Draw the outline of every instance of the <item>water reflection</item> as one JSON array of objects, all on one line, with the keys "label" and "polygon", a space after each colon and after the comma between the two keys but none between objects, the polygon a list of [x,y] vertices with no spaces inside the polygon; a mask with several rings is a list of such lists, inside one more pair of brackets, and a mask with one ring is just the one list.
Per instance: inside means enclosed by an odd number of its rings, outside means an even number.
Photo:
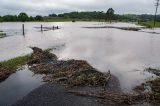
[{"label": "water reflection", "polygon": [[36,88],[42,84],[43,84],[42,80],[42,76],[40,75],[32,75],[34,74],[30,71],[29,71],[27,66],[23,67],[23,69],[19,71],[14,74],[11,75],[8,79],[1,83],[0,84],[0,106],[8,106],[12,104],[18,100],[20,99],[31,91]]},{"label": "water reflection", "polygon": [[[44,49],[49,48],[59,47],[61,49],[54,49],[53,52],[57,54],[60,59],[81,59],[86,60],[92,65],[101,71],[105,72],[109,70],[115,75],[119,78],[122,88],[129,90],[136,85],[140,84],[142,82],[147,78],[153,76],[150,74],[143,74],[143,69],[147,67],[152,66],[156,67],[160,66],[160,53],[159,55],[160,49],[160,36],[157,34],[148,33],[144,32],[128,31],[117,29],[87,29],[81,27],[98,26],[103,26],[107,24],[102,24],[91,22],[80,22],[72,23],[68,22],[64,23],[25,23],[26,32],[25,37],[16,34],[12,36],[0,39],[0,60],[3,60],[20,55],[23,55],[32,51],[27,46],[35,46],[40,47]],[[13,29],[17,30],[21,29],[21,23],[1,23],[0,26],[3,29]],[[42,24],[44,26],[60,26],[61,29],[57,30],[45,31],[42,33],[38,30],[33,27],[38,27]],[[124,27],[131,26],[135,27],[137,25],[125,23],[114,23],[113,26],[120,26]],[[153,31],[160,32],[159,27]],[[150,31],[152,30],[145,29],[145,31]],[[64,45],[66,46],[59,46]],[[139,70],[141,71],[134,71]],[[15,26],[13,27],[10,26]]]}]

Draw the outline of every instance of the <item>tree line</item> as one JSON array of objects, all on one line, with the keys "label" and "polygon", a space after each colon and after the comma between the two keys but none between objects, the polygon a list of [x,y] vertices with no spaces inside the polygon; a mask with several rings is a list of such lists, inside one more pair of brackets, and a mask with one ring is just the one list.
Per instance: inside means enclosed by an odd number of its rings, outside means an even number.
[{"label": "tree line", "polygon": [[[140,22],[153,21],[154,19],[154,15],[142,14],[143,15],[128,14],[122,15],[113,13],[116,12],[111,8],[109,8],[106,12],[102,11],[94,11],[78,12],[74,12],[59,14],[49,14],[48,16],[44,16],[38,15],[34,17],[30,16],[29,16],[25,13],[23,12],[18,15],[10,15],[0,16],[0,22],[14,22],[21,21],[19,22],[32,21],[44,21],[49,18],[52,19],[59,19],[57,18],[64,19],[79,20],[90,21],[94,20],[101,21],[126,21],[131,22],[142,21]],[[160,15],[157,16],[157,21],[159,21],[160,23]]]},{"label": "tree line", "polygon": [[32,21],[43,21],[43,17],[39,15],[35,16],[36,17],[28,16],[26,13],[22,12],[18,15],[10,15],[0,16],[0,22],[19,22],[17,21],[21,22]]}]

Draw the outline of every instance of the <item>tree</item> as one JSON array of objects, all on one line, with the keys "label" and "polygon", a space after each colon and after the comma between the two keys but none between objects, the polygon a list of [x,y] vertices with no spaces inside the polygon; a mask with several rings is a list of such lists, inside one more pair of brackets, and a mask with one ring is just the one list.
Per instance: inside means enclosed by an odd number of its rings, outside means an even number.
[{"label": "tree", "polygon": [[54,14],[50,14],[47,16],[52,17],[57,17],[57,15],[53,13]]},{"label": "tree", "polygon": [[30,16],[29,19],[29,21],[34,21],[34,17]]},{"label": "tree", "polygon": [[16,15],[12,16],[14,15],[7,15],[3,16],[3,21],[8,22],[13,22],[17,21],[17,16]]},{"label": "tree", "polygon": [[97,16],[100,22],[101,19],[104,19],[104,15],[103,11],[99,12],[98,11],[98,16]]},{"label": "tree", "polygon": [[114,10],[111,8],[109,8],[106,13],[106,20],[110,21],[111,24],[111,21],[114,17]]},{"label": "tree", "polygon": [[35,18],[36,21],[42,21],[43,19],[43,17],[39,15],[38,14]]},{"label": "tree", "polygon": [[18,20],[22,22],[28,21],[29,19],[28,15],[27,14],[22,12],[22,14],[21,12],[18,16]]},{"label": "tree", "polygon": [[3,20],[3,17],[0,16],[0,22],[4,21]]}]

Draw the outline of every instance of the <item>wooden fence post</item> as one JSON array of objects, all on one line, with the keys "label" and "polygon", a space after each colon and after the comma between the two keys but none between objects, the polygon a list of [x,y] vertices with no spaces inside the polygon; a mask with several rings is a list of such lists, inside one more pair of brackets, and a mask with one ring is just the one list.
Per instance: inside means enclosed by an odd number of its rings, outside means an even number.
[{"label": "wooden fence post", "polygon": [[22,27],[23,35],[25,35],[24,28],[24,24],[22,24]]},{"label": "wooden fence post", "polygon": [[41,23],[41,33],[43,31],[43,27]]}]

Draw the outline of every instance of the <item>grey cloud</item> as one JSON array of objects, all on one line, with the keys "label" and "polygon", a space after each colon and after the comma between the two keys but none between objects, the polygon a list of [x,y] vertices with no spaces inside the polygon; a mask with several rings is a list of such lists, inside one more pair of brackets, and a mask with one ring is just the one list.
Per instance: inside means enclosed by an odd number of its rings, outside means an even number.
[{"label": "grey cloud", "polygon": [[[13,14],[17,14],[22,11],[27,13],[30,15],[35,15],[39,14],[42,15],[46,15],[50,13],[60,13],[74,11],[105,11],[109,8],[111,7],[115,9],[116,13],[121,13],[119,14],[128,13],[132,13],[139,14],[150,13],[150,14],[154,13],[155,8],[154,5],[155,1],[153,0],[0,0],[0,15]],[[160,14],[160,11],[159,12]]]}]

